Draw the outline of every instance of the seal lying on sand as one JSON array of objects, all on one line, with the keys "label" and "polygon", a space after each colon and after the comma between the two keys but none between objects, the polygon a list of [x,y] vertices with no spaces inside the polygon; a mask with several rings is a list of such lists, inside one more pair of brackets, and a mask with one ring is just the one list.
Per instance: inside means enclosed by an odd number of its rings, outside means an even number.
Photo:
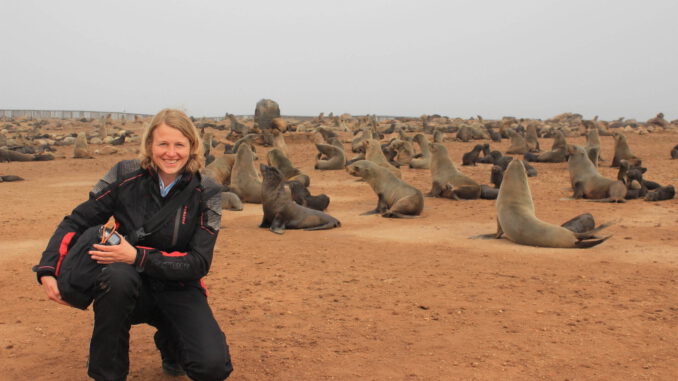
[{"label": "seal lying on sand", "polygon": [[261,164],[260,168],[263,176],[262,191],[263,217],[262,222],[258,227],[268,228],[273,232],[279,234],[283,234],[286,229],[293,229],[316,230],[329,229],[341,226],[339,220],[323,212],[302,206],[293,201],[290,194],[285,187],[284,177],[280,171],[276,168]]},{"label": "seal lying on sand", "polygon": [[525,168],[521,161],[513,161],[509,165],[505,173],[496,203],[497,211],[497,228],[496,239],[504,235],[513,242],[524,245],[559,248],[587,248],[595,246],[607,240],[610,236],[603,238],[596,237],[595,234],[611,224],[604,224],[583,232],[576,232],[561,226],[555,225],[539,220],[536,216],[532,197]]},{"label": "seal lying on sand", "polygon": [[346,166],[347,171],[350,175],[363,178],[370,185],[378,197],[377,207],[372,211],[367,212],[362,215],[380,213],[383,217],[404,218],[420,215],[423,209],[424,203],[422,192],[416,188],[402,181],[385,168],[373,162],[365,160],[361,160]]},{"label": "seal lying on sand", "polygon": [[18,176],[14,175],[4,175],[0,176],[0,182],[6,182],[23,181],[24,179]]},{"label": "seal lying on sand", "polygon": [[667,185],[656,189],[645,194],[645,201],[660,201],[672,199],[675,197],[675,190],[673,185]]},{"label": "seal lying on sand", "polygon": [[438,197],[446,197],[456,199],[476,199],[480,197],[480,185],[474,180],[458,171],[456,167],[449,157],[446,147],[440,143],[430,143],[429,148],[431,155],[431,165],[430,165],[432,180],[432,187],[427,196]]},{"label": "seal lying on sand", "polygon": [[672,159],[678,159],[678,145],[675,145],[671,151],[670,150],[670,155]]},{"label": "seal lying on sand", "polygon": [[574,191],[573,198],[577,199],[583,198],[614,202],[623,202],[627,191],[626,187],[622,181],[609,179],[602,176],[594,165],[590,160],[586,151],[582,146],[568,145],[568,151],[569,155],[568,164],[568,168],[570,175],[571,185]]}]

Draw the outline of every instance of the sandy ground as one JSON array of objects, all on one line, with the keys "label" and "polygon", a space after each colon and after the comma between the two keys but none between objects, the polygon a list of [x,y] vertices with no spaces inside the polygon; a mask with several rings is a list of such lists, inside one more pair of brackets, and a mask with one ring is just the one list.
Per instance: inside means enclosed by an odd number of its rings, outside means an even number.
[{"label": "sandy ground", "polygon": [[[287,230],[283,236],[258,228],[262,214],[261,205],[247,204],[243,212],[225,212],[210,274],[205,278],[212,308],[228,339],[235,368],[231,380],[674,380],[678,374],[678,201],[650,202],[635,200],[619,205],[567,199],[571,194],[566,164],[534,164],[540,175],[529,180],[539,218],[559,224],[583,212],[591,212],[598,222],[621,220],[606,231],[614,236],[600,246],[588,250],[535,248],[517,245],[507,240],[470,240],[471,235],[495,232],[495,203],[488,200],[460,201],[427,198],[421,218],[400,220],[358,215],[376,206],[376,196],[366,183],[357,182],[344,171],[314,171],[315,148],[305,136],[287,137],[293,163],[311,176],[311,193],[326,193],[332,198],[328,212],[342,221],[342,228],[313,232]],[[0,163],[0,174],[22,175],[27,181],[0,184],[0,380],[86,380],[87,349],[93,314],[48,302],[31,271],[58,222],[86,197],[91,186],[118,160],[135,156],[127,151],[90,160],[72,159],[70,148],[59,151],[68,157],[49,162]],[[678,185],[678,160],[669,160],[669,151],[678,141],[675,133],[659,133],[643,136],[629,133],[629,145],[649,169],[645,178],[664,184]],[[134,326],[132,332],[130,376],[131,380],[165,380],[149,326]],[[430,187],[430,171],[404,168],[402,178],[426,192]],[[613,137],[601,137],[605,159],[601,172],[608,177],[616,177],[616,169],[608,168],[613,152]],[[481,183],[489,183],[490,165],[459,168]],[[451,157],[460,166],[462,155],[476,143],[448,142]],[[491,146],[505,152],[509,141]],[[541,147],[550,147],[551,139],[541,139]],[[584,145],[584,137],[567,140]]]}]

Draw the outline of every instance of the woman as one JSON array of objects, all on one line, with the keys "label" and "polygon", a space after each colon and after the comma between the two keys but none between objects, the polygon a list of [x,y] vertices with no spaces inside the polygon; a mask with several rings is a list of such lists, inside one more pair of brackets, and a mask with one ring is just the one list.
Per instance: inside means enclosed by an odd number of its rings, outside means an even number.
[{"label": "woman", "polygon": [[208,273],[220,224],[220,187],[213,181],[200,175],[199,171],[204,165],[201,142],[197,131],[187,115],[179,110],[165,109],[156,114],[143,134],[140,159],[120,161],[95,185],[88,200],[78,206],[59,224],[35,270],[48,298],[58,303],[68,305],[61,297],[57,283],[61,263],[76,239],[91,234],[92,226],[104,224],[112,215],[121,234],[131,238],[165,204],[189,188],[190,196],[158,230],[131,243],[123,237],[118,245],[94,245],[88,253],[101,266],[94,293],[94,328],[90,345],[88,374],[96,380],[125,380],[128,372],[129,331],[132,324],[147,323],[158,328],[154,338],[162,359],[162,366],[166,373],[176,375],[186,374],[194,380],[224,380],[232,370],[226,339],[208,305],[201,278]]}]

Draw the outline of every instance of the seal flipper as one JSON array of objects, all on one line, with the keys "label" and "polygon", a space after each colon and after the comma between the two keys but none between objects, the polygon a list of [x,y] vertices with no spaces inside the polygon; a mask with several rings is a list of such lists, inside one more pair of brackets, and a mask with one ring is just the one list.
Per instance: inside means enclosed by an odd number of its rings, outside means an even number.
[{"label": "seal flipper", "polygon": [[593,240],[584,240],[576,242],[575,245],[576,248],[590,248],[598,245],[604,242],[611,237],[611,235],[601,239]]},{"label": "seal flipper", "polygon": [[283,234],[285,230],[285,225],[282,218],[281,218],[280,214],[276,214],[270,226],[269,230],[277,234]]},{"label": "seal flipper", "polygon": [[591,230],[595,228],[595,222],[593,216],[589,213],[585,213],[580,215],[579,215],[564,223],[561,226],[575,233],[583,233]]}]

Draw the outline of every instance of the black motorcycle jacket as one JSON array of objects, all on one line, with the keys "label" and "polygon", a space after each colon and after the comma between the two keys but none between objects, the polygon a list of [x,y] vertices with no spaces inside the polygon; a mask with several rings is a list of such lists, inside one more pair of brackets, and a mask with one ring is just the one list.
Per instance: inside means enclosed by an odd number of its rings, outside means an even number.
[{"label": "black motorcycle jacket", "polygon": [[199,181],[188,201],[179,207],[175,213],[158,230],[134,243],[137,253],[134,265],[139,273],[157,280],[171,283],[198,282],[209,270],[220,225],[221,213],[221,187],[213,180],[198,173],[185,173],[164,198],[160,195],[158,175],[154,170],[141,168],[138,160],[126,160],[118,163],[95,185],[89,195],[89,199],[78,206],[60,223],[43,253],[39,264],[33,268],[39,278],[46,275],[58,277],[60,266],[69,249],[81,234],[90,227],[106,223],[112,215],[115,219],[120,233],[127,236],[138,229],[166,203],[191,183],[192,176],[199,176]]}]

